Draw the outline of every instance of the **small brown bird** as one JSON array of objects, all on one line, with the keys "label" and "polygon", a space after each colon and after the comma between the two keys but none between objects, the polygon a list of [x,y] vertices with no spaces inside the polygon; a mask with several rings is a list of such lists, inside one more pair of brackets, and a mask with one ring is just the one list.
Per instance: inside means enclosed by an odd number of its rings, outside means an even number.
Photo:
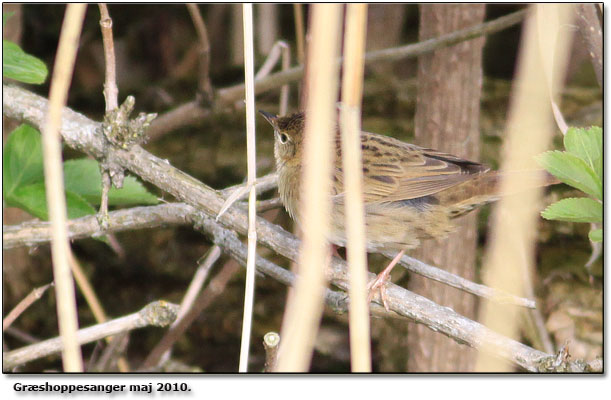
[{"label": "small brown bird", "polygon": [[[441,238],[453,230],[452,220],[499,198],[499,185],[502,175],[485,165],[431,149],[424,148],[375,133],[361,132],[361,142],[363,166],[363,182],[367,252],[387,250],[399,251],[398,255],[370,285],[370,299],[377,288],[386,307],[384,288],[390,272],[406,250],[418,247],[422,239]],[[274,150],[280,198],[290,216],[300,224],[299,201],[304,125],[304,113],[299,113],[284,117],[259,111],[274,128],[275,140]],[[347,241],[345,231],[344,196],[341,143],[339,129],[334,140],[336,154],[333,172],[331,230],[328,240],[333,244],[344,247]],[[531,187],[548,185],[559,182],[548,173],[541,182],[537,171],[524,173],[524,178],[532,180]]]}]

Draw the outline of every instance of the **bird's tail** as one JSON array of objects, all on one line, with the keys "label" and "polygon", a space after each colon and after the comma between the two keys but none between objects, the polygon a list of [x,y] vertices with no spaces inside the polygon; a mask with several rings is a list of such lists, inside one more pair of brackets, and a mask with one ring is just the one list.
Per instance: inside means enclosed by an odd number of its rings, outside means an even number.
[{"label": "bird's tail", "polygon": [[[503,196],[518,194],[533,188],[544,187],[560,183],[559,180],[544,170],[536,171],[520,171],[504,172],[492,171],[484,173],[471,180],[441,192],[439,195],[446,197],[440,202],[443,204],[450,204],[450,215],[452,218],[461,216],[481,206],[498,200]],[[518,188],[508,190],[502,186],[502,181],[509,176],[519,177],[521,183]]]}]

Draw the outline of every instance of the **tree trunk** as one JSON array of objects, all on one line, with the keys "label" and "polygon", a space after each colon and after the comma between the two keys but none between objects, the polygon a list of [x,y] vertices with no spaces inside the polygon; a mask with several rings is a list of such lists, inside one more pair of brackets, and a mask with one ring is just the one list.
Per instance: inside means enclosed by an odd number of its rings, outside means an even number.
[{"label": "tree trunk", "polygon": [[[482,50],[485,39],[479,38],[421,56],[418,63],[418,92],[415,122],[416,144],[433,148],[472,160],[479,159],[479,117],[482,80]],[[410,324],[408,328],[408,370],[434,372],[471,371],[473,364],[475,351],[421,325]],[[457,230],[446,239],[437,241],[425,241],[416,256],[424,261],[471,280],[475,278],[475,256],[477,237],[475,212],[457,220]],[[419,41],[425,40],[483,22],[485,11],[485,5],[465,4],[427,4],[420,7]],[[475,319],[475,298],[471,295],[414,274],[410,279],[408,288],[444,306],[450,307],[464,316]]]}]

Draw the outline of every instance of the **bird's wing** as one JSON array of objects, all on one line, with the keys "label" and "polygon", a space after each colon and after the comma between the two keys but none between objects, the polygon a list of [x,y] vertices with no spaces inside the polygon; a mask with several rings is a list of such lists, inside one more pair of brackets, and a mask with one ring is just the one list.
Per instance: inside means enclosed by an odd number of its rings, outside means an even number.
[{"label": "bird's wing", "polygon": [[[408,144],[389,137],[365,133],[362,137],[364,202],[369,203],[407,200],[434,194],[473,178],[475,174],[487,171],[488,167],[484,165],[459,158],[449,154]],[[334,190],[337,196],[343,196],[343,171],[340,157],[337,157],[334,172]],[[338,156],[342,155],[338,147]]]}]

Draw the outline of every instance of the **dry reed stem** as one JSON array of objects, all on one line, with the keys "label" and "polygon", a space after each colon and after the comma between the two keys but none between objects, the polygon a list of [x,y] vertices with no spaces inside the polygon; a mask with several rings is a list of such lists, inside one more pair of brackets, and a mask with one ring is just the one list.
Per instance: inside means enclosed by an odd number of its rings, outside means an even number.
[{"label": "dry reed stem", "polygon": [[[555,78],[560,73],[563,77],[566,65],[561,65],[556,61],[566,59],[567,54],[563,54],[570,50],[570,46],[564,43],[572,43],[573,35],[569,33],[568,29],[558,25],[559,14],[552,8],[545,11],[550,12],[545,18],[541,18],[537,13],[537,36],[541,60],[544,74],[553,114],[556,124],[562,133],[567,134],[568,126],[558,105],[560,100],[558,87],[554,83]],[[559,26],[559,30],[555,33],[549,36],[549,30]],[[559,42],[564,44],[561,46],[556,45]],[[558,82],[561,86],[563,82]]]},{"label": "dry reed stem", "polygon": [[350,286],[349,323],[351,362],[351,372],[371,372],[371,347],[369,309],[367,298],[367,258],[365,248],[365,226],[364,215],[362,158],[360,136],[361,127],[360,123],[364,68],[363,56],[365,47],[367,20],[367,4],[348,4],[346,14],[346,23],[344,39],[344,65],[341,96],[340,123],[342,139],[342,158],[345,174],[346,206],[345,219],[347,238],[347,256]]},{"label": "dry reed stem", "polygon": [[[108,320],[107,315],[95,291],[89,281],[86,275],[82,269],[78,261],[72,252],[70,252],[70,266],[75,280],[80,291],[93,314],[96,322],[103,323]],[[119,372],[129,372],[129,366],[125,357],[121,357],[117,360]],[[120,339],[117,337],[107,337],[105,339],[107,343],[111,343],[114,339]]]},{"label": "dry reed stem", "polygon": [[247,183],[250,188],[248,208],[248,251],[243,318],[239,368],[239,372],[247,372],[254,298],[255,280],[255,266],[257,241],[256,222],[256,192],[255,188],[256,174],[256,149],[254,79],[254,44],[253,25],[252,4],[243,4],[243,20],[244,42],[246,104],[247,150],[247,172],[248,176]]},{"label": "dry reed stem", "polygon": [[[518,77],[510,108],[506,140],[503,151],[502,171],[510,171],[536,167],[534,157],[545,150],[549,142],[553,128],[551,114],[540,111],[548,109],[550,102],[550,92],[546,86],[544,67],[540,62],[546,57],[538,51],[552,46],[559,27],[568,22],[567,14],[563,12],[558,19],[552,17],[561,11],[568,11],[572,8],[568,4],[560,5],[535,5],[536,14],[527,19],[519,60]],[[501,192],[523,193],[519,196],[508,196],[501,199],[495,211],[490,243],[487,253],[483,280],[489,285],[521,296],[524,289],[523,275],[531,275],[534,258],[534,240],[536,236],[536,224],[541,201],[541,190],[520,190],[522,183],[517,175],[509,174],[502,184]],[[485,326],[510,338],[516,338],[518,331],[517,322],[518,310],[512,307],[505,307],[485,301],[480,315]],[[505,372],[514,369],[506,363],[481,352],[476,363],[476,372]],[[561,50],[556,54],[564,56],[554,60],[561,65],[556,71],[562,71],[566,65],[566,51]],[[524,274],[519,267],[510,269],[508,265],[526,264],[528,273]],[[554,74],[553,88],[562,81],[562,73]],[[542,22],[546,27],[537,38],[537,28]],[[567,46],[565,42],[558,42],[558,46]]]},{"label": "dry reed stem", "polygon": [[329,247],[326,238],[329,229],[331,208],[330,199],[332,158],[333,154],[331,147],[334,130],[334,107],[337,97],[337,71],[334,64],[339,48],[341,4],[314,4],[313,9],[311,32],[312,38],[308,52],[308,75],[306,79],[309,94],[306,110],[308,116],[305,123],[302,185],[300,195],[300,209],[304,233],[299,256],[299,274],[295,287],[294,295],[288,301],[281,333],[282,341],[280,346],[277,371],[308,371],[314,344],[322,312],[325,283],[325,269],[330,259]]},{"label": "dry reed stem", "polygon": [[63,177],[60,128],[61,126],[62,110],[66,103],[81,30],[87,4],[68,4],[62,26],[50,89],[48,112],[42,133],[46,195],[52,229],[52,239],[51,243],[53,267],[57,304],[59,331],[63,345],[62,356],[64,372],[79,372],[83,371],[81,351],[76,339],[78,324],[73,278],[70,272],[70,248],[67,236],[66,220],[67,216]]}]

